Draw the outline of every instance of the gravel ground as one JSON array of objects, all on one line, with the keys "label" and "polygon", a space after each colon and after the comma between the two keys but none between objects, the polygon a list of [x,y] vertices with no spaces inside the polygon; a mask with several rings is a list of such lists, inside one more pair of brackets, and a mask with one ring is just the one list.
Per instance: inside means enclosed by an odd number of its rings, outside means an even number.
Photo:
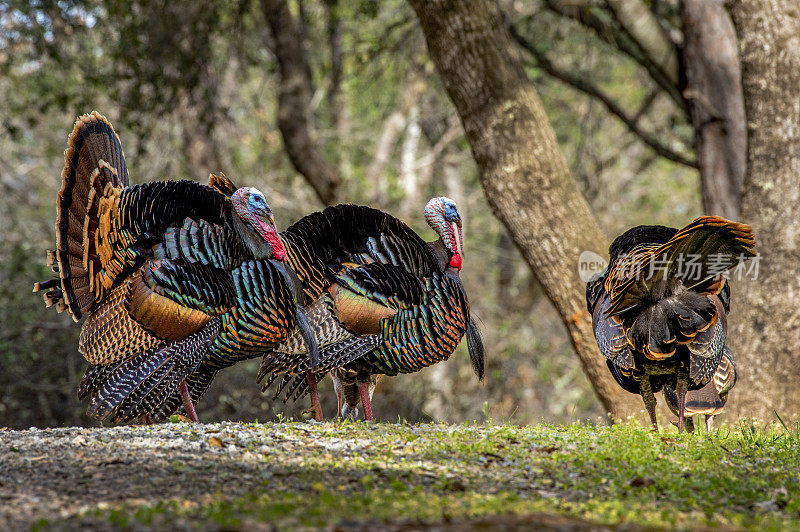
[{"label": "gravel ground", "polygon": [[26,528],[40,519],[59,519],[95,509],[109,508],[124,503],[135,505],[170,499],[182,499],[200,502],[217,492],[235,497],[261,485],[270,472],[263,459],[264,455],[274,456],[276,464],[287,455],[304,446],[303,442],[277,429],[267,432],[232,423],[204,424],[177,423],[146,427],[72,428],[0,432],[0,529]]},{"label": "gravel ground", "polygon": [[[172,423],[159,425],[104,428],[70,428],[18,431],[0,429],[0,530],[28,529],[35,525],[48,529],[115,528],[120,525],[98,517],[119,508],[133,508],[170,500],[188,508],[206,505],[221,499],[230,501],[249,493],[263,493],[266,488],[303,494],[318,489],[319,481],[301,473],[319,474],[322,465],[325,482],[341,486],[363,486],[365,474],[382,475],[394,467],[386,451],[413,465],[412,473],[403,473],[410,483],[429,484],[447,467],[452,471],[456,490],[461,490],[458,463],[445,464],[414,454],[414,444],[398,440],[389,423],[347,431],[332,423],[317,425],[298,423],[251,425],[232,423],[200,424]],[[432,526],[437,530],[459,530],[466,528],[510,530],[525,529],[533,525],[546,530],[603,530],[607,528],[555,515],[533,514],[521,516],[491,516],[465,522],[453,516],[434,523],[404,522],[402,517],[370,527],[369,516],[334,517],[328,528],[338,530],[384,529],[411,530]],[[487,484],[510,482],[510,471],[495,477],[491,470],[504,468],[498,460],[489,456],[478,475],[486,475]],[[442,434],[442,425],[404,426],[402,434]],[[189,521],[179,523],[179,528],[219,529],[224,527]],[[243,522],[235,529],[270,528],[259,521]],[[161,528],[157,522],[144,528]],[[370,432],[375,434],[376,445],[370,440]],[[133,529],[143,528],[139,523]]]}]

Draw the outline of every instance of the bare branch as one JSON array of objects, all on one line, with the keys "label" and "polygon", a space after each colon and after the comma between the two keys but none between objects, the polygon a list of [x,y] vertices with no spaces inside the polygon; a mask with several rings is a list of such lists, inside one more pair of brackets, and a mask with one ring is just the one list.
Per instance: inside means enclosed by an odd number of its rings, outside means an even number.
[{"label": "bare branch", "polygon": [[694,168],[698,167],[697,161],[675,151],[660,141],[653,135],[643,130],[636,120],[630,116],[618,103],[600,89],[589,82],[573,74],[560,69],[529,41],[519,34],[514,25],[509,25],[510,32],[515,41],[533,57],[537,64],[541,68],[551,76],[600,101],[610,113],[616,116],[625,124],[628,129],[638,137],[648,146],[661,156],[678,163]]},{"label": "bare branch", "polygon": [[562,17],[574,20],[592,31],[603,41],[611,45],[634,60],[647,70],[653,81],[669,94],[678,107],[688,113],[685,108],[685,104],[678,87],[641,48],[613,17],[610,12],[607,20],[597,14],[599,10],[588,2],[583,1],[575,2],[565,2],[558,0],[544,0],[546,7],[552,12]]}]

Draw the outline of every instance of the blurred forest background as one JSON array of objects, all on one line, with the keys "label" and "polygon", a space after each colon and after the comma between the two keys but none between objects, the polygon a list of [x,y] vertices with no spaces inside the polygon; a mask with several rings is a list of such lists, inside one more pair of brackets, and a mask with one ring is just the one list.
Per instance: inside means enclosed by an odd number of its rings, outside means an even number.
[{"label": "blurred forest background", "polygon": [[[30,293],[33,282],[48,277],[43,250],[53,248],[55,205],[67,136],[77,115],[97,109],[111,120],[120,136],[133,182],[186,177],[204,181],[210,172],[223,171],[236,182],[264,190],[281,229],[327,202],[365,203],[400,217],[428,239],[432,237],[420,213],[429,196],[445,195],[455,199],[465,220],[465,263],[461,274],[485,336],[488,366],[484,385],[474,379],[464,345],[448,360],[416,374],[383,380],[376,391],[375,410],[378,420],[482,420],[485,416],[519,423],[599,418],[604,413],[574,353],[562,321],[485,199],[477,169],[457,115],[428,56],[422,31],[412,8],[402,0],[293,0],[287,3],[298,34],[306,96],[306,116],[292,119],[311,133],[332,179],[316,188],[294,168],[279,130],[280,95],[298,89],[288,85],[275,51],[280,21],[270,20],[272,0],[206,1],[202,2],[42,0],[0,4],[0,262],[0,425],[15,427],[91,424],[74,394],[85,364],[76,347],[79,328],[66,316],[44,309],[40,298]],[[687,110],[628,48],[618,21],[605,1],[503,0],[499,4],[516,39],[529,76],[538,91],[576,181],[607,235],[615,236],[634,224],[655,223],[679,227],[703,212],[691,121]],[[225,370],[198,408],[201,419],[273,420],[278,414],[295,415],[308,405],[275,404],[255,385],[256,360]],[[678,0],[641,1],[675,42],[681,41]],[[325,415],[333,415],[335,399],[329,379],[321,385]]]}]

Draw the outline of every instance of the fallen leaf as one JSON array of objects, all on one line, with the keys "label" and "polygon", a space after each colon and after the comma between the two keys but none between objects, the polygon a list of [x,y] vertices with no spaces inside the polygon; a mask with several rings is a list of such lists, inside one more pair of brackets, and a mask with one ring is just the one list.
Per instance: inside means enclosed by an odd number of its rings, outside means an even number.
[{"label": "fallen leaf", "polygon": [[212,447],[224,448],[225,446],[224,442],[220,439],[214,436],[211,436],[207,438],[207,443]]}]

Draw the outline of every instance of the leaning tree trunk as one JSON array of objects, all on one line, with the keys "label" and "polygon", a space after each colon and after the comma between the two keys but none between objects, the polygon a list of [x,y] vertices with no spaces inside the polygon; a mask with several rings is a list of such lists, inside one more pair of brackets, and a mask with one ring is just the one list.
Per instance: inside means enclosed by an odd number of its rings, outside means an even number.
[{"label": "leaning tree trunk", "polygon": [[496,3],[490,0],[410,0],[424,32],[430,54],[459,115],[479,169],[486,196],[495,213],[505,225],[568,328],[574,347],[602,403],[615,419],[642,409],[641,400],[623,390],[612,380],[604,359],[597,349],[584,299],[585,285],[579,278],[577,267],[579,255],[586,249],[605,255],[608,243],[572,177],[536,91],[527,76]]},{"label": "leaning tree trunk", "polygon": [[262,0],[261,5],[264,16],[271,30],[274,40],[274,52],[279,67],[280,79],[278,98],[278,126],[283,138],[285,150],[296,170],[304,176],[322,202],[327,205],[335,203],[341,179],[338,170],[327,161],[317,140],[313,135],[313,126],[310,114],[312,95],[312,83],[310,70],[303,46],[303,33],[290,11],[286,0]]},{"label": "leaning tree trunk", "polygon": [[686,86],[683,91],[695,135],[695,144],[700,172],[704,213],[738,219],[743,178],[745,173],[747,140],[737,38],[730,18],[721,0],[682,0],[681,5],[681,16],[684,34],[683,59]]},{"label": "leaning tree trunk", "polygon": [[732,317],[736,320],[730,334],[741,380],[731,395],[731,413],[774,420],[774,409],[784,418],[797,415],[800,411],[800,319],[800,155],[800,7],[797,0],[742,0],[731,3],[731,11],[740,43],[745,109],[748,126],[747,170],[742,201],[742,219],[754,226],[761,259],[758,279],[739,283],[734,298],[735,307]]}]

